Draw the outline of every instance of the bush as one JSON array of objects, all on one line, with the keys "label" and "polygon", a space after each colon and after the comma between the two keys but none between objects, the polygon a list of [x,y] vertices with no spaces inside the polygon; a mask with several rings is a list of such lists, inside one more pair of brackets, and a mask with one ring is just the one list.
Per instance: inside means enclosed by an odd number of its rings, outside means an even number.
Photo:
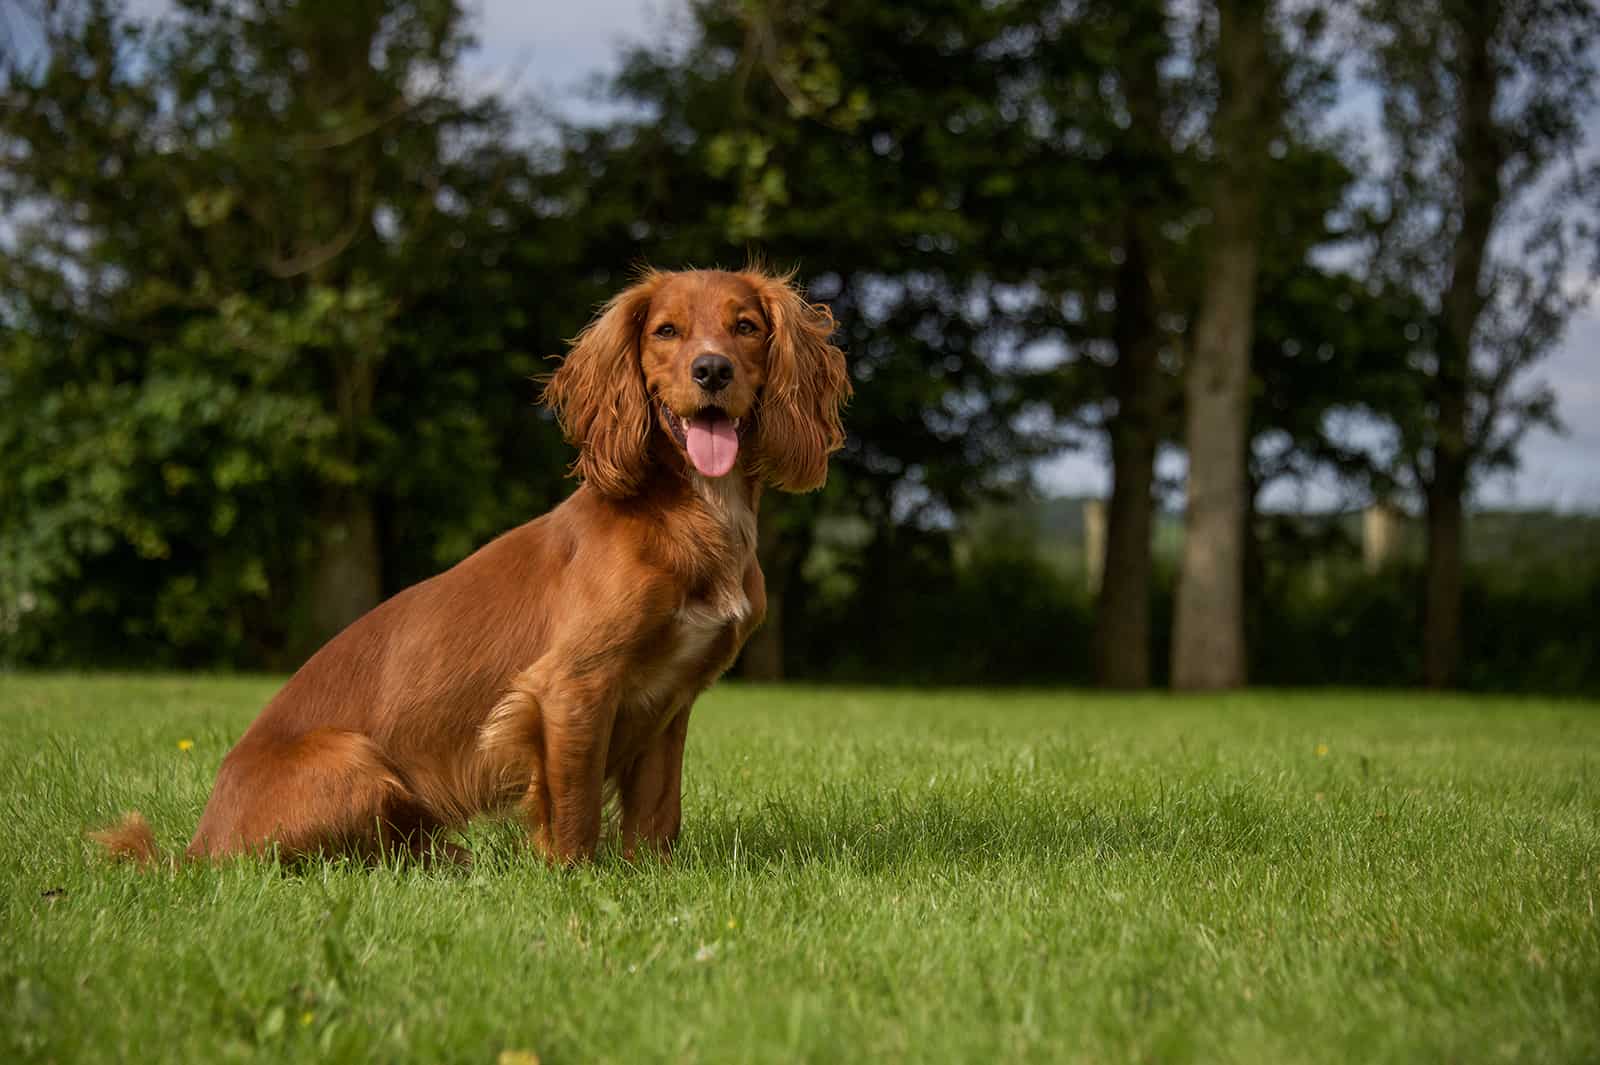
[{"label": "bush", "polygon": [[[845,565],[850,580],[829,580],[830,596],[803,598],[787,616],[786,668],[791,677],[825,681],[942,684],[1091,684],[1093,603],[1080,581],[1020,542],[991,542],[957,559],[948,542],[935,535],[902,533],[866,548],[859,559]],[[1369,576],[1354,560],[1332,559],[1271,569],[1252,592],[1249,625],[1252,683],[1282,686],[1386,687],[1416,685],[1421,679],[1422,571],[1412,565]],[[1476,690],[1600,695],[1600,563],[1562,570],[1501,564],[1470,567],[1465,585],[1463,686]],[[1156,685],[1166,684],[1174,574],[1159,565],[1152,595],[1152,673]]]},{"label": "bush", "polygon": [[791,676],[830,681],[939,684],[1011,684],[1084,683],[1089,675],[1092,608],[1078,581],[1071,580],[1035,554],[1012,544],[992,545],[958,562],[947,539],[933,534],[901,530],[868,546],[861,557],[846,564],[851,580],[829,583],[849,590],[828,600],[811,600],[788,618],[786,668]]}]

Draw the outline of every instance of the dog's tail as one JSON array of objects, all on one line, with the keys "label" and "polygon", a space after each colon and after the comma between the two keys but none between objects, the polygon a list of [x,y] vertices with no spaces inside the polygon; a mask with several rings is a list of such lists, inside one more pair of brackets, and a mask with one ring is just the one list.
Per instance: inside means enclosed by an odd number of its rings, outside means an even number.
[{"label": "dog's tail", "polygon": [[111,860],[131,862],[141,868],[149,867],[161,858],[153,831],[139,812],[127,812],[118,824],[101,830],[87,833],[87,838],[102,847]]}]

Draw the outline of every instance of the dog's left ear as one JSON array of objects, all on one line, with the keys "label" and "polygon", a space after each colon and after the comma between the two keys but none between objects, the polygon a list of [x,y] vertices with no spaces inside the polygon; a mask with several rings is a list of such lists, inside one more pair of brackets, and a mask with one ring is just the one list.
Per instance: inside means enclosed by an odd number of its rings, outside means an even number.
[{"label": "dog's left ear", "polygon": [[620,499],[635,494],[649,473],[650,401],[639,359],[639,335],[660,276],[652,273],[612,299],[574,340],[567,356],[544,388],[542,399],[555,412],[568,440],[580,449],[575,469],[582,479],[607,496]]},{"label": "dog's left ear", "polygon": [[758,415],[757,472],[772,485],[792,493],[818,488],[826,481],[828,456],[842,447],[845,439],[839,412],[852,391],[843,353],[829,341],[837,327],[828,306],[807,303],[787,278],[752,277],[751,281],[758,288],[769,324],[767,375]]}]

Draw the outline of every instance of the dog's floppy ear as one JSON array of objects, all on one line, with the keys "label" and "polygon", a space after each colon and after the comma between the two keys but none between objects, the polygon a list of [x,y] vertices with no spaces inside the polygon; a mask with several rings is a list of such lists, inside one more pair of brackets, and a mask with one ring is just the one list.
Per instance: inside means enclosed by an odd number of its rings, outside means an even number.
[{"label": "dog's floppy ear", "polygon": [[568,441],[580,449],[574,468],[580,477],[606,496],[621,498],[635,494],[647,476],[651,459],[648,447],[651,411],[638,350],[640,332],[661,275],[651,273],[613,298],[575,338],[567,356],[543,389],[543,401],[555,412]]},{"label": "dog's floppy ear", "polygon": [[751,279],[758,289],[770,325],[766,381],[758,414],[757,471],[766,481],[783,490],[794,492],[816,489],[826,481],[828,456],[842,447],[845,439],[839,412],[852,391],[842,351],[829,341],[836,328],[831,312],[825,305],[807,303],[788,278],[759,276]]}]

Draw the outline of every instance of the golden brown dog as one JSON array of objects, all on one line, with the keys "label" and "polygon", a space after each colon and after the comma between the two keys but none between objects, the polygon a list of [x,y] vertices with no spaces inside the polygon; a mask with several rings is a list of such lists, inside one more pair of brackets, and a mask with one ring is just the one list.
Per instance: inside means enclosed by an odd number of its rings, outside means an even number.
[{"label": "golden brown dog", "polygon": [[[425,851],[437,834],[483,812],[519,805],[545,855],[561,863],[592,857],[601,831],[603,796],[615,787],[625,855],[644,845],[666,855],[679,834],[681,768],[691,704],[728,667],[765,612],[764,586],[755,551],[757,506],[763,482],[792,492],[818,488],[843,437],[839,413],[851,389],[827,308],[807,304],[786,279],[759,272],[652,272],[613,299],[578,337],[543,394],[578,450],[579,489],[555,510],[496,539],[448,571],[396,595],[353,623],[309,660],[265,708],[226,757],[186,856],[214,857],[276,849],[286,856],[339,852]],[[136,813],[96,837],[114,855],[148,863],[156,854],[152,831]]]}]

